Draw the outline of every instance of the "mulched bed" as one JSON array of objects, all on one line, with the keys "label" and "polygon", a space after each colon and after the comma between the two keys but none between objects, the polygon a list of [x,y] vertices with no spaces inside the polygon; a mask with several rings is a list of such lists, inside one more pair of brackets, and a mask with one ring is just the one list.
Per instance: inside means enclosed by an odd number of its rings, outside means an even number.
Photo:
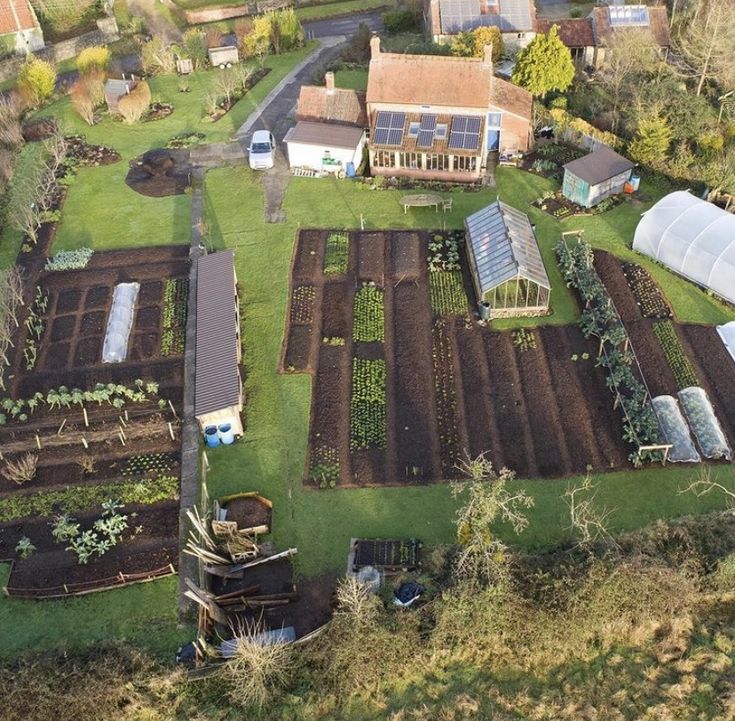
[{"label": "mulched bed", "polygon": [[174,108],[171,104],[159,102],[151,104],[148,110],[143,117],[143,122],[150,122],[166,118],[170,116],[174,112]]},{"label": "mulched bed", "polygon": [[[584,339],[576,326],[536,329],[537,348],[524,351],[514,345],[511,332],[498,332],[461,317],[434,319],[430,303],[427,264],[428,233],[418,232],[351,232],[347,275],[323,275],[322,266],[328,231],[302,230],[294,254],[291,288],[310,284],[316,288],[312,325],[287,324],[282,370],[300,347],[303,358],[309,344],[309,359],[301,364],[314,377],[306,479],[316,464],[320,473],[306,483],[325,486],[324,473],[335,474],[341,485],[417,484],[442,480],[457,475],[456,463],[466,450],[473,456],[487,451],[496,467],[507,466],[523,477],[550,477],[584,473],[588,466],[600,471],[627,466],[628,449],[621,437],[621,423],[613,408],[603,373],[592,361],[571,360],[586,353],[595,358],[596,343]],[[386,359],[386,448],[350,449],[351,358]],[[355,343],[352,338],[352,303],[355,290],[366,280],[381,280],[384,288],[385,343]],[[345,345],[334,347],[320,342],[326,336],[343,336]]]},{"label": "mulched bed", "polygon": [[261,67],[250,75],[241,93],[232,95],[229,103],[224,99],[220,102],[216,111],[212,114],[208,114],[207,118],[212,122],[216,122],[226,115],[240,99],[272,70],[271,68]]},{"label": "mulched bed", "polygon": [[126,177],[126,182],[128,186],[140,194],[150,197],[162,197],[185,193],[191,184],[191,175],[192,167],[190,162],[188,150],[162,149],[151,149],[137,158],[130,161],[130,169]]},{"label": "mulched bed", "polygon": [[67,156],[75,161],[82,166],[97,166],[108,165],[119,161],[121,156],[117,151],[106,146],[91,144],[87,142],[84,136],[80,135],[66,136],[67,148]]},{"label": "mulched bed", "polygon": [[673,312],[663,292],[648,271],[636,263],[623,263],[622,266],[624,274],[643,316],[647,318],[664,319],[673,317]]}]

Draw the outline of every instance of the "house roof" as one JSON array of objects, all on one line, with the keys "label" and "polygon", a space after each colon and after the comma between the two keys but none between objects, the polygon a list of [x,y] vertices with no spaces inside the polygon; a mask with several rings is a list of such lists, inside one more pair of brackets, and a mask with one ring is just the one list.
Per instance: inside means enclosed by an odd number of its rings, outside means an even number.
[{"label": "house roof", "polygon": [[493,75],[492,65],[479,58],[384,53],[380,52],[370,60],[367,94],[367,103],[393,103],[423,106],[471,108],[486,110],[492,106],[527,119],[531,118],[532,96],[525,90]]},{"label": "house roof", "polygon": [[552,20],[539,19],[537,22],[537,32],[547,34],[553,25],[558,26],[558,35],[562,42],[569,48],[588,47],[593,47],[595,42],[591,19],[587,18]]},{"label": "house roof", "polygon": [[363,129],[358,127],[321,122],[299,121],[296,126],[289,129],[284,139],[285,143],[296,143],[338,148],[355,149],[358,145],[364,133]]},{"label": "house roof", "polygon": [[20,31],[33,29],[38,27],[38,22],[28,0],[2,0],[0,3],[0,35],[19,32]]},{"label": "house roof", "polygon": [[241,385],[238,365],[239,341],[235,286],[234,255],[232,249],[202,256],[197,262],[196,306],[197,310],[195,351],[196,355],[195,370],[195,406],[194,413],[196,417],[232,406],[238,406],[241,401]]},{"label": "house roof", "polygon": [[477,279],[482,295],[519,275],[547,289],[551,288],[534,232],[527,215],[498,200],[466,218],[465,222],[468,251],[472,254],[477,272]]},{"label": "house roof", "polygon": [[649,30],[656,44],[661,47],[669,47],[671,43],[667,10],[665,4],[657,6],[636,6],[640,7],[646,7],[648,19],[647,23],[632,25],[618,25],[614,27],[610,20],[610,8],[606,6],[598,6],[593,8],[589,16],[592,20],[595,43],[598,46],[605,46],[613,33],[621,29],[636,30]]},{"label": "house roof", "polygon": [[367,128],[367,116],[365,104],[365,93],[355,90],[339,88],[330,89],[320,86],[301,86],[296,113],[296,120],[317,121],[355,125],[363,128]]},{"label": "house roof", "polygon": [[439,0],[439,10],[441,30],[441,34],[451,34],[474,29],[483,26],[496,26],[503,32],[522,32],[534,30],[535,8],[533,0],[498,0],[497,5],[491,12],[487,11],[485,2],[478,0]]},{"label": "house roof", "polygon": [[128,79],[110,78],[106,80],[104,87],[105,96],[119,97],[127,93],[134,88],[137,83],[134,79]]},{"label": "house roof", "polygon": [[635,164],[610,148],[604,146],[595,151],[564,165],[565,171],[569,171],[577,177],[587,182],[592,186],[614,177],[633,168]]}]

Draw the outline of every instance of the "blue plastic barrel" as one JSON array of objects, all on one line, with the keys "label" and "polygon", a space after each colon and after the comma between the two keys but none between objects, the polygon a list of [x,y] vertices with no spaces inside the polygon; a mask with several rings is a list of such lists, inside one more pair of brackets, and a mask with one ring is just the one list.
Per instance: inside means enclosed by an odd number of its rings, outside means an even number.
[{"label": "blue plastic barrel", "polygon": [[206,445],[211,448],[216,447],[220,445],[220,438],[216,426],[209,426],[205,428],[204,434]]},{"label": "blue plastic barrel", "polygon": [[640,182],[640,176],[634,175],[633,174],[630,178],[630,183],[632,187],[634,192],[639,190]]},{"label": "blue plastic barrel", "polygon": [[227,423],[219,425],[219,439],[222,444],[227,445],[234,443],[235,437],[231,424]]},{"label": "blue plastic barrel", "polygon": [[354,163],[350,161],[346,165],[346,176],[349,178],[354,178],[356,174]]}]

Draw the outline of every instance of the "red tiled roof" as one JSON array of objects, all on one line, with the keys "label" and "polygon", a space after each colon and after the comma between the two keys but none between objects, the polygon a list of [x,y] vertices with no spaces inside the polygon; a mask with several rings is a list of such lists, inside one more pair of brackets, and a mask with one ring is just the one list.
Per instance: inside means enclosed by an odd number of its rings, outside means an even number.
[{"label": "red tiled roof", "polygon": [[18,32],[24,30],[29,30],[38,27],[38,22],[28,0],[0,0],[0,35]]},{"label": "red tiled roof", "polygon": [[593,47],[595,43],[591,19],[589,18],[581,18],[577,19],[565,19],[555,20],[537,19],[537,32],[547,34],[553,25],[558,26],[558,33],[559,37],[566,46],[570,48]]},{"label": "red tiled roof", "polygon": [[365,93],[348,89],[335,88],[330,91],[328,88],[319,86],[301,86],[296,115],[297,120],[338,123],[353,125],[363,128],[367,127],[367,115],[365,105]]},{"label": "red tiled roof", "polygon": [[[649,26],[632,26],[624,29],[650,31],[656,44],[661,47],[669,47],[671,43],[667,10],[665,5],[658,6],[648,6]],[[608,39],[617,30],[611,27],[609,19],[609,10],[607,6],[598,6],[593,9],[589,16],[592,20],[595,39],[598,46],[605,46]]]},{"label": "red tiled roof", "polygon": [[476,108],[486,110],[492,106],[531,119],[532,96],[525,90],[493,76],[493,66],[477,58],[384,53],[380,52],[370,60],[367,94],[367,103],[390,103],[453,108]]}]

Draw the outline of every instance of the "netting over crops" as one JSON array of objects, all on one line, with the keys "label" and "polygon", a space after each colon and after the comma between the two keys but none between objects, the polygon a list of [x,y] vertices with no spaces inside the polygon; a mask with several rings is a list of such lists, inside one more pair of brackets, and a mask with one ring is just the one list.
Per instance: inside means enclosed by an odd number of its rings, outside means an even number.
[{"label": "netting over crops", "polygon": [[113,296],[112,305],[108,318],[103,350],[102,361],[108,363],[122,362],[126,359],[130,332],[132,327],[136,301],[140,285],[139,283],[121,283],[115,287]]},{"label": "netting over crops", "polygon": [[729,461],[732,457],[731,449],[722,430],[711,403],[705,391],[699,387],[689,387],[678,392],[678,397],[689,424],[696,438],[703,455],[709,459],[723,458]]},{"label": "netting over crops", "polygon": [[665,196],[645,212],[635,231],[633,245],[634,249],[657,260],[697,284],[710,289],[728,301],[735,303],[735,285],[732,280],[735,275],[735,216],[708,202],[699,199],[685,191],[676,191]]},{"label": "netting over crops", "polygon": [[664,442],[672,446],[668,455],[668,460],[675,462],[700,462],[701,458],[691,438],[688,426],[682,414],[676,399],[668,395],[663,395],[652,399],[651,403],[654,409],[659,425],[660,432]]}]

